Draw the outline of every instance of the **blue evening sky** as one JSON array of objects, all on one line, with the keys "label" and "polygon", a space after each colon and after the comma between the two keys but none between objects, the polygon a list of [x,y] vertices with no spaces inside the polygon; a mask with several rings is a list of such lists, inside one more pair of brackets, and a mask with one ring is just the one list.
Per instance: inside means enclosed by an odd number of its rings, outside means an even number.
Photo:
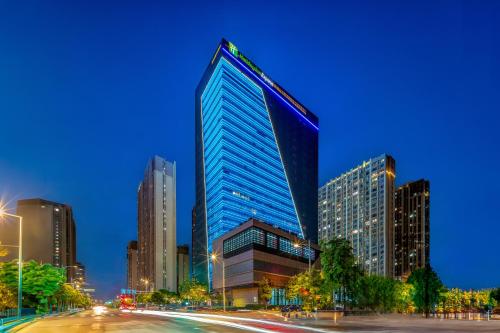
[{"label": "blue evening sky", "polygon": [[194,90],[221,37],[227,38],[320,118],[320,184],[373,156],[389,152],[397,161],[397,184],[424,177],[431,181],[431,262],[447,286],[467,288],[500,287],[500,261],[497,248],[500,241],[499,201],[500,39],[500,1],[390,1],[342,2],[202,1],[113,2],[99,1],[0,1],[0,194],[5,200],[38,197],[72,204],[78,222],[78,259],[87,266],[89,279],[103,297],[111,296],[126,283],[126,242],[136,238],[136,191],[148,158],[154,154],[177,161],[177,202],[178,243],[191,243],[191,210],[194,200]]}]

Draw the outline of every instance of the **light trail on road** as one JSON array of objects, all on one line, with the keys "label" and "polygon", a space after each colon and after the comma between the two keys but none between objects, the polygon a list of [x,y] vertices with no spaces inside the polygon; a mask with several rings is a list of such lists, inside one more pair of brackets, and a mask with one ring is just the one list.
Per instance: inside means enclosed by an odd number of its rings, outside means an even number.
[{"label": "light trail on road", "polygon": [[135,310],[131,313],[140,314],[146,314],[158,316],[164,316],[168,317],[181,318],[185,319],[229,326],[234,325],[238,325],[238,327],[232,326],[232,327],[264,333],[272,332],[276,332],[276,330],[269,330],[252,326],[249,326],[226,321],[220,319],[249,322],[281,327],[289,329],[309,331],[323,333],[337,333],[341,331],[326,330],[317,328],[281,323],[275,321],[271,321],[259,319],[247,318],[231,316],[210,314],[188,313],[183,313],[167,311],[141,310]]},{"label": "light trail on road", "polygon": [[[135,314],[145,314],[166,317],[185,319],[204,323],[220,325],[235,328],[242,330],[251,331],[261,333],[275,333],[275,331],[254,327],[220,320],[212,319],[200,318],[202,317],[189,316],[184,314],[172,312],[164,312],[148,310],[136,310],[131,312]],[[128,310],[123,310],[124,312],[128,312]]]}]

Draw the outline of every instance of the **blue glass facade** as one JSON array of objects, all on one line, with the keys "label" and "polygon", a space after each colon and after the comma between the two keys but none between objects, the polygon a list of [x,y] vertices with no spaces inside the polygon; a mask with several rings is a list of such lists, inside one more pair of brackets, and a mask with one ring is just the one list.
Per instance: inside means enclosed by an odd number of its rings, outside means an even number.
[{"label": "blue glass facade", "polygon": [[208,244],[208,250],[210,254],[212,241],[241,224],[251,216],[267,223],[301,236],[302,232],[295,210],[294,205],[264,99],[262,89],[254,83],[226,60],[222,58],[219,62],[202,95],[202,110],[204,153],[204,163]]},{"label": "blue glass facade", "polygon": [[262,79],[257,74],[260,70],[247,59],[228,47],[229,43],[222,41],[196,91],[196,196],[195,219],[193,223],[193,272],[195,277],[204,282],[211,279],[208,259],[214,240],[252,217],[303,238],[309,238],[314,242],[317,236],[317,118],[294,100],[280,87]]}]

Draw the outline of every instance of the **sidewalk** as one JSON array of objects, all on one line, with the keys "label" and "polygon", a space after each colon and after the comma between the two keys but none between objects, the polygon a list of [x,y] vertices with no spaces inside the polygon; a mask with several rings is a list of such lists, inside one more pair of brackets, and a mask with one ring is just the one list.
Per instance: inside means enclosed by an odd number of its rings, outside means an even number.
[{"label": "sidewalk", "polygon": [[33,315],[22,317],[19,320],[15,319],[9,322],[3,326],[0,326],[0,333],[9,332],[16,332],[21,329],[31,324],[36,320],[43,319],[49,317],[60,317],[69,316],[77,313],[83,311],[80,309],[78,310],[72,310],[60,313],[56,313],[39,315]]}]

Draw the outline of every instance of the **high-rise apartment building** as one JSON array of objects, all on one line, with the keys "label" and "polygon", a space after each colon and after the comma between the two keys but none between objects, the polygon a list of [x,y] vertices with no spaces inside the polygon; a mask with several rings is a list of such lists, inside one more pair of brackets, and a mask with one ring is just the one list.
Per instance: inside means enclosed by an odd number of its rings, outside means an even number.
[{"label": "high-rise apartment building", "polygon": [[395,194],[394,245],[394,276],[399,279],[406,279],[414,269],[425,267],[425,265],[430,263],[430,186],[429,181],[422,179],[417,181],[407,183],[399,187]]},{"label": "high-rise apartment building", "polygon": [[[27,261],[32,260],[43,263],[49,263],[57,267],[65,268],[67,273],[67,281],[71,282],[75,279],[76,257],[76,228],[72,208],[68,205],[37,198],[35,199],[18,200],[17,205],[17,215],[23,216],[23,260]],[[2,228],[0,240],[4,244],[18,244],[18,227],[17,223],[10,223],[6,224],[2,224]],[[11,251],[1,260],[8,260],[17,259],[17,250]]]},{"label": "high-rise apartment building", "polygon": [[190,268],[189,259],[189,249],[188,245],[179,245],[181,246],[177,246],[177,283],[178,289],[185,281],[189,280],[189,272]]},{"label": "high-rise apartment building", "polygon": [[128,243],[127,248],[127,289],[138,289],[138,256],[137,241],[133,240]]},{"label": "high-rise apartment building", "polygon": [[341,175],[329,181],[319,189],[318,198],[318,229],[320,241],[325,241],[337,237],[349,240],[353,248],[354,255],[358,258],[359,263],[368,274],[375,274],[392,277],[393,271],[393,238],[395,171],[395,161],[391,156],[383,155],[369,160]]},{"label": "high-rise apartment building", "polygon": [[211,281],[211,265],[209,259],[213,241],[251,218],[255,218],[294,235],[317,242],[317,234],[318,136],[318,118],[287,92],[244,55],[230,42],[222,40],[211,60],[197,88],[195,98],[195,146],[196,200],[193,247],[193,275],[202,282]]},{"label": "high-rise apartment building", "polygon": [[176,162],[169,162],[155,155],[148,163],[144,175],[144,180],[139,184],[138,195],[138,281],[140,289],[156,290],[163,289],[175,292],[177,288],[176,281],[176,257],[177,253],[176,240]]},{"label": "high-rise apartment building", "polygon": [[75,270],[73,283],[81,288],[83,288],[87,282],[86,281],[86,271],[85,267],[82,263],[78,262],[76,262],[74,268]]}]

